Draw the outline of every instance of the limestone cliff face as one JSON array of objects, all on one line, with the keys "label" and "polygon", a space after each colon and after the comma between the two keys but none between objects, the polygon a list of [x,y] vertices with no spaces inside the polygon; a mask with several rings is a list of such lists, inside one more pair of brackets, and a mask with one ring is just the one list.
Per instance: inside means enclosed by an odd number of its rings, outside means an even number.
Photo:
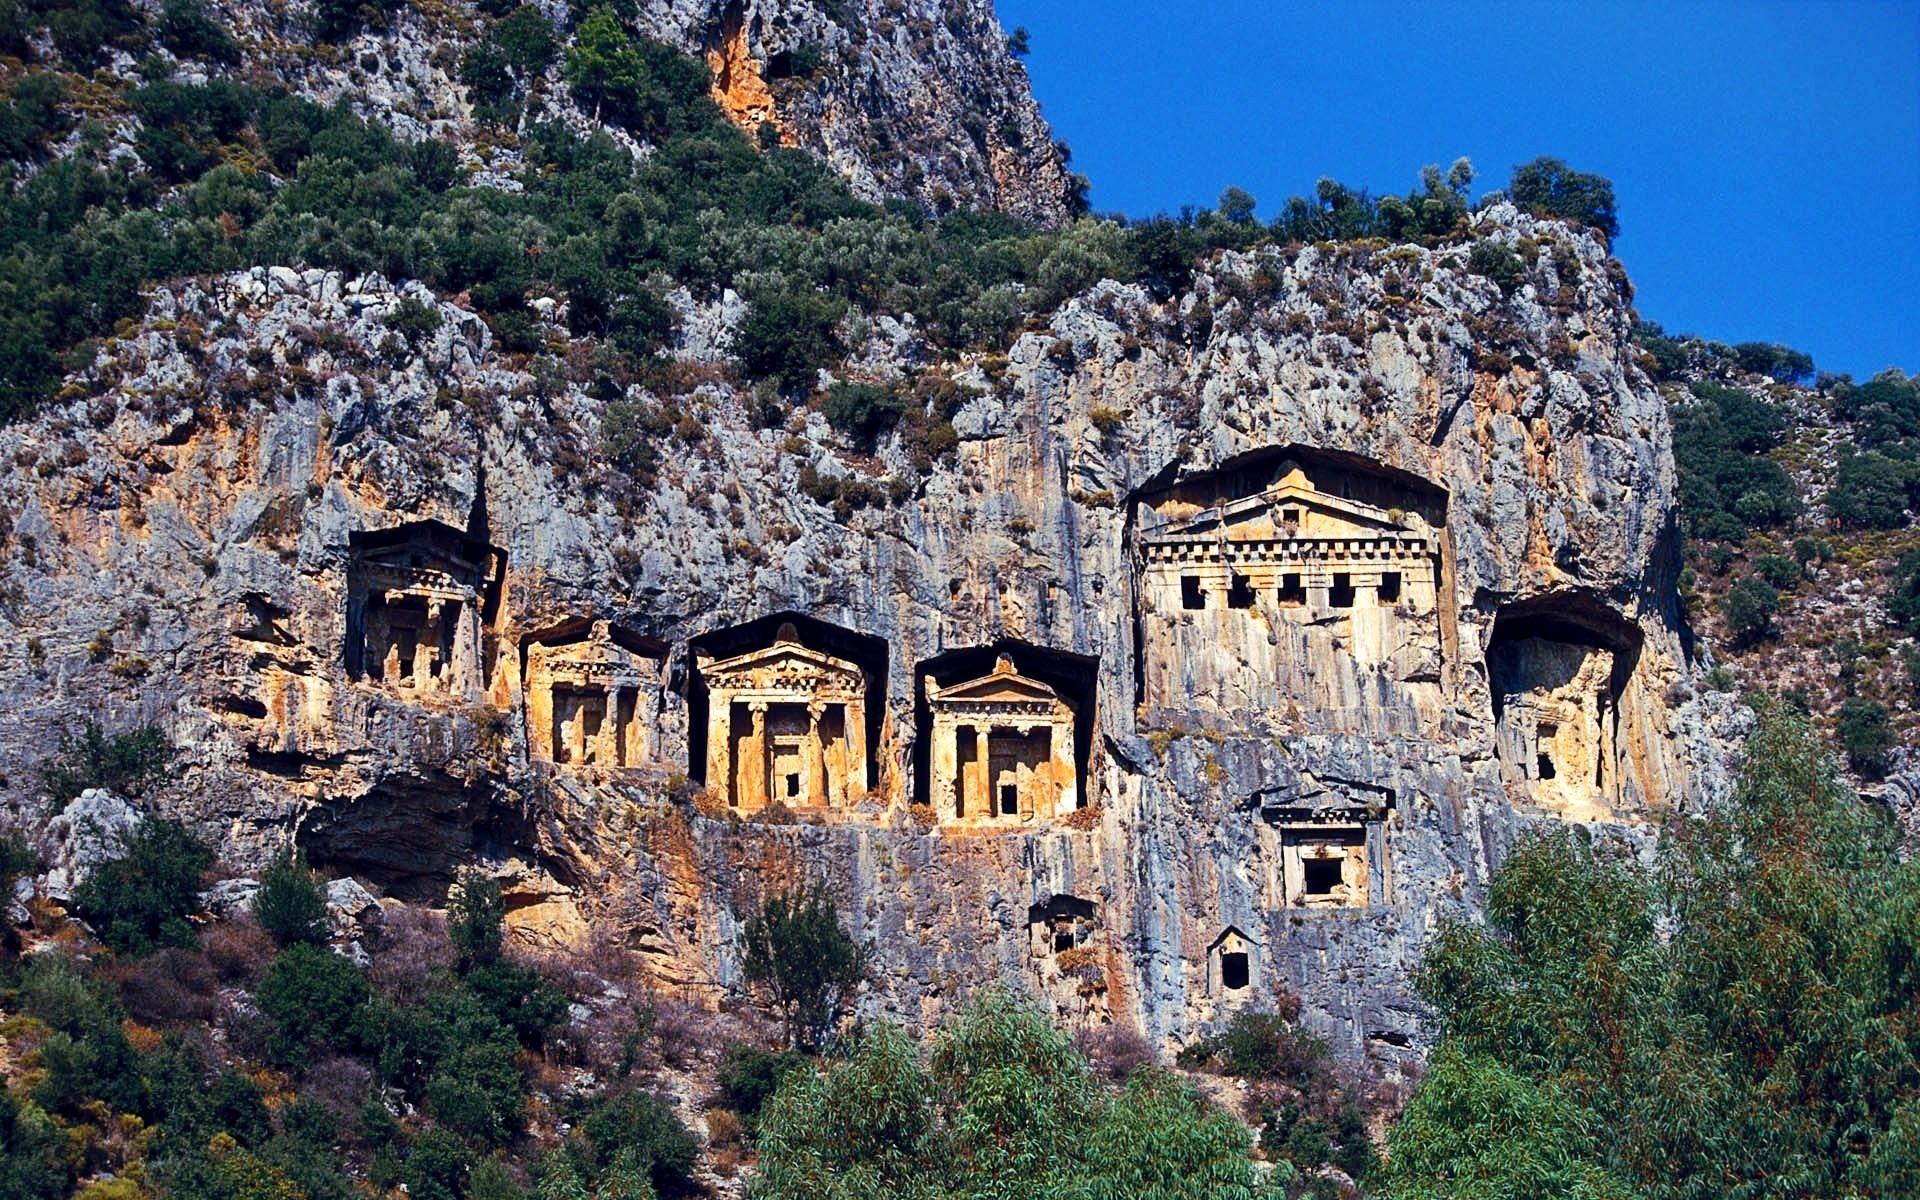
[{"label": "limestone cliff face", "polygon": [[[786,144],[806,147],[832,165],[864,200],[905,197],[938,214],[960,208],[995,210],[1050,225],[1067,217],[1076,203],[1076,184],[1030,91],[1024,67],[1010,53],[989,0],[672,0],[640,5],[631,22],[637,31],[706,59],[713,74],[713,97],[730,119],[752,134],[771,120]],[[299,93],[322,104],[345,103],[409,140],[434,137],[460,147],[463,164],[483,185],[511,174],[520,157],[516,141],[477,124],[460,77],[460,55],[480,37],[477,20],[464,5],[396,8],[384,27],[359,31],[340,47],[313,46],[304,5],[265,5],[256,0],[216,0],[208,6],[236,35],[249,64],[283,78]],[[560,119],[583,132],[601,126],[570,97],[561,61],[528,84],[530,116]],[[567,5],[553,1],[536,5],[559,27],[566,23]],[[609,132],[639,154],[646,151],[627,131],[611,126]]]},{"label": "limestone cliff face", "polygon": [[[826,879],[877,958],[867,1009],[917,1023],[988,978],[1020,977],[1072,1019],[1132,1021],[1169,1043],[1285,985],[1341,1047],[1398,1061],[1424,1043],[1406,976],[1438,919],[1475,909],[1491,870],[1525,824],[1577,820],[1633,842],[1679,797],[1723,786],[1690,684],[1674,591],[1673,473],[1664,404],[1631,365],[1618,267],[1592,237],[1498,208],[1475,216],[1479,236],[1559,243],[1511,297],[1461,267],[1461,252],[1322,247],[1219,257],[1177,295],[1101,283],[997,355],[941,368],[960,391],[957,452],[920,474],[898,437],[854,454],[811,412],[782,431],[755,427],[751,392],[711,349],[737,306],[689,307],[676,392],[621,397],[686,417],[649,476],[625,476],[597,450],[610,401],[591,371],[504,358],[477,317],[444,303],[440,328],[409,343],[380,319],[408,289],[317,272],[263,270],[160,289],[144,322],[104,347],[78,398],[0,434],[0,506],[7,514],[0,763],[19,791],[62,721],[157,719],[185,750],[187,777],[165,800],[245,862],[292,838],[323,864],[396,890],[433,893],[460,863],[480,860],[509,880],[516,926],[530,939],[613,931],[646,952],[661,978],[716,997],[738,986],[737,919],[767,886]],[[882,380],[924,363],[913,329],[880,321],[858,362]],[[823,478],[875,480],[878,503],[832,510],[812,497]]]}]

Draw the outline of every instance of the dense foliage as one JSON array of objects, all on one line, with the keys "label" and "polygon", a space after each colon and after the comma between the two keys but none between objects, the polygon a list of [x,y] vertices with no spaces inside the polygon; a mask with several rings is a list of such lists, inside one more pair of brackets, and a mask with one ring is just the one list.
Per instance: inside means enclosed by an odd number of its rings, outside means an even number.
[{"label": "dense foliage", "polygon": [[186,917],[200,910],[199,895],[203,875],[213,864],[213,851],[181,822],[149,816],[123,837],[119,856],[97,865],[73,893],[73,907],[77,914],[92,924],[105,942],[122,953],[140,955],[163,946],[191,946],[196,936]]},{"label": "dense foliage", "polygon": [[1503,865],[1492,884],[1485,927],[1457,924],[1442,930],[1419,975],[1419,990],[1444,1019],[1444,1037],[1430,1073],[1391,1139],[1390,1196],[1766,1197],[1911,1195],[1920,1190],[1920,1067],[1920,976],[1913,948],[1920,939],[1920,868],[1900,862],[1886,815],[1846,792],[1804,718],[1778,705],[1762,715],[1731,800],[1674,825],[1656,868],[1596,847],[1571,832],[1532,836]]},{"label": "dense foliage", "polygon": [[763,1114],[758,1138],[762,1161],[748,1193],[757,1200],[834,1200],[885,1195],[910,1200],[1053,1200],[1131,1197],[1140,1200],[1234,1200],[1269,1194],[1249,1157],[1250,1137],[1244,1125],[1208,1106],[1185,1082],[1154,1068],[1137,1069],[1118,1091],[1101,1084],[1071,1041],[1029,1005],[991,989],[936,1032],[925,1057],[903,1032],[885,1025],[869,1030],[845,1058],[814,1072],[793,1072]]}]

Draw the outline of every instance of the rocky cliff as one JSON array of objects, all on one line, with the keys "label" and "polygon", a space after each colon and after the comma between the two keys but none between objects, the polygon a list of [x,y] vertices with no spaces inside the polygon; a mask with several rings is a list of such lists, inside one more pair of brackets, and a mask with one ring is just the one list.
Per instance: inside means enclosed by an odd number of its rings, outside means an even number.
[{"label": "rocky cliff", "polygon": [[[610,931],[642,952],[661,981],[718,1000],[741,985],[733,934],[751,900],[786,881],[826,880],[877,964],[864,1008],[917,1024],[986,979],[1019,977],[1073,1020],[1133,1022],[1165,1044],[1286,987],[1339,1046],[1398,1063],[1423,1045],[1406,975],[1438,919],[1474,910],[1493,866],[1526,824],[1575,821],[1633,844],[1673,805],[1722,786],[1710,728],[1725,701],[1693,692],[1678,602],[1667,408],[1633,363],[1624,280],[1599,237],[1497,206],[1473,216],[1473,236],[1537,251],[1511,293],[1466,269],[1464,250],[1348,244],[1221,254],[1170,293],[1105,281],[1074,297],[999,353],[936,360],[910,322],[873,321],[847,369],[949,409],[957,447],[930,457],[895,432],[867,450],[834,433],[816,406],[768,429],[725,350],[741,305],[674,294],[681,327],[672,370],[621,391],[579,354],[534,359],[502,350],[479,317],[412,284],[269,267],[162,286],[54,407],[0,432],[6,558],[0,761],[20,798],[62,723],[158,721],[183,750],[185,776],[162,800],[247,864],[292,839],[322,865],[401,893],[433,895],[467,861],[503,876],[521,935],[539,941]],[[658,462],[625,470],[604,451],[610,422],[656,417]],[[747,14],[734,26],[756,55],[796,34]],[[407,298],[441,320],[395,322]]]}]

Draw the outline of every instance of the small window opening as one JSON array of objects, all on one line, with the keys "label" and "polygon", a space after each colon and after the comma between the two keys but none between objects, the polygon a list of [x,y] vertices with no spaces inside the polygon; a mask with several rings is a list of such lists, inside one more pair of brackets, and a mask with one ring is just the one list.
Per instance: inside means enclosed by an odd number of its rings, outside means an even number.
[{"label": "small window opening", "polygon": [[1062,929],[1056,928],[1053,935],[1053,949],[1056,954],[1075,948],[1075,939],[1071,929]]},{"label": "small window opening", "polygon": [[1312,896],[1329,896],[1343,881],[1343,860],[1338,858],[1312,858],[1303,860],[1303,880],[1305,894]]},{"label": "small window opening", "polygon": [[1001,813],[1005,815],[1017,815],[1018,811],[1017,787],[1012,784],[1002,784],[999,790]]},{"label": "small window opening", "polygon": [[1300,573],[1288,573],[1283,576],[1278,593],[1278,602],[1283,605],[1292,606],[1303,605],[1306,601],[1306,593]]},{"label": "small window opening", "polygon": [[786,795],[791,798],[798,797],[800,790],[800,773],[789,773],[785,776],[786,788]]},{"label": "small window opening", "polygon": [[1400,598],[1402,577],[1400,572],[1383,572],[1381,578],[1378,590],[1378,597],[1381,604],[1386,605],[1397,603]]},{"label": "small window opening", "polygon": [[1542,751],[1537,756],[1537,777],[1542,780],[1553,780],[1556,776],[1556,769],[1551,757],[1547,752]]},{"label": "small window opening", "polygon": [[1296,507],[1282,508],[1281,518],[1283,524],[1297,526],[1301,523],[1302,510]]},{"label": "small window opening", "polygon": [[1198,576],[1182,576],[1181,583],[1182,607],[1188,610],[1199,610],[1205,608],[1205,596],[1202,590]]},{"label": "small window opening", "polygon": [[1333,577],[1333,582],[1329,596],[1329,602],[1332,608],[1344,609],[1354,607],[1355,592],[1350,573],[1336,573]]},{"label": "small window opening", "polygon": [[1224,987],[1230,990],[1242,990],[1249,986],[1250,978],[1249,956],[1246,952],[1225,952],[1221,956],[1221,980]]},{"label": "small window opening", "polygon": [[1234,609],[1251,609],[1254,605],[1255,597],[1254,590],[1245,576],[1233,574],[1228,593],[1228,607]]}]

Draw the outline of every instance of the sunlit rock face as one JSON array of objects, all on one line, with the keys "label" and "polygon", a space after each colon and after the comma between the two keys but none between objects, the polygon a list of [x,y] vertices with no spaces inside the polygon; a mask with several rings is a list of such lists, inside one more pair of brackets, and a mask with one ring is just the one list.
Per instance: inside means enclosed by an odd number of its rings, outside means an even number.
[{"label": "sunlit rock face", "polygon": [[[599,448],[610,397],[590,372],[536,376],[467,311],[381,279],[264,270],[169,286],[76,384],[84,396],[0,433],[0,504],[9,515],[0,666],[0,771],[26,781],[64,723],[158,721],[182,749],[183,779],[158,802],[195,823],[242,866],[294,841],[320,866],[404,895],[437,896],[467,863],[501,876],[519,935],[546,943],[614,935],[639,950],[660,983],[717,1002],[742,988],[735,938],[744,913],[772,888],[823,882],[875,957],[864,1013],[922,1024],[989,979],[1017,979],[1071,1022],[1125,1021],[1171,1047],[1287,988],[1343,1053],[1410,1060],[1429,1038],[1406,981],[1437,921],[1478,906],[1491,871],[1526,825],[1574,822],[1633,843],[1676,801],[1725,786],[1708,700],[1694,698],[1674,587],[1673,477],[1664,405],[1630,361],[1624,289],[1597,238],[1499,208],[1475,216],[1477,236],[1555,246],[1510,297],[1441,250],[1310,249],[1222,255],[1178,294],[1104,282],[995,355],[932,367],[961,391],[957,450],[922,471],[897,435],[855,454],[810,410],[771,430],[704,341],[683,346],[684,391],[617,399],[681,405],[702,427],[642,479],[621,474]],[[884,381],[928,369],[924,349],[903,325],[873,332],[861,370]],[[803,475],[873,481],[877,503],[836,514],[801,487]],[[405,344],[383,318],[406,296],[437,304],[441,327]],[[724,328],[723,306],[690,311],[688,329]]]}]

